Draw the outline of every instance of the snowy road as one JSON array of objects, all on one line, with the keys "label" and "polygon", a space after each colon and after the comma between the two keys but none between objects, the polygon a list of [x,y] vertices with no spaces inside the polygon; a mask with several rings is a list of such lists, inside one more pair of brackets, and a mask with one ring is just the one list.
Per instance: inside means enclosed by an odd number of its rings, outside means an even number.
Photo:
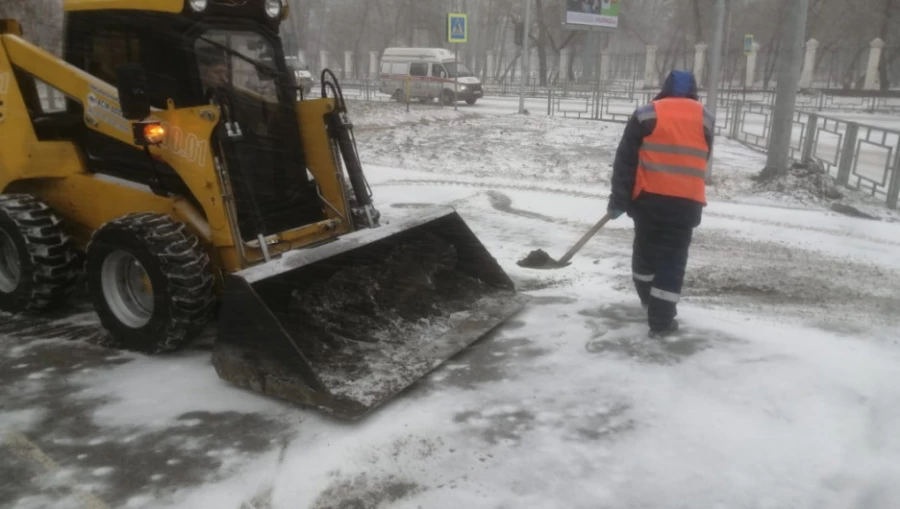
[{"label": "snowy road", "polygon": [[232,388],[215,377],[205,341],[173,357],[152,358],[102,349],[95,318],[88,308],[69,318],[30,323],[4,317],[0,324],[0,434],[0,507],[7,508],[381,508],[772,508],[795,507],[893,509],[900,498],[900,388],[900,225],[895,214],[873,222],[838,215],[817,204],[754,191],[748,177],[761,167],[763,156],[727,141],[720,150],[721,176],[694,244],[681,315],[684,332],[672,342],[651,342],[630,281],[630,221],[623,218],[604,229],[563,271],[537,272],[519,268],[514,262],[536,247],[561,254],[604,212],[611,157],[622,127],[558,119],[477,118],[460,108],[459,114],[373,109],[360,112],[360,149],[379,208],[389,221],[433,204],[452,204],[533,303],[511,321],[361,423],[348,424]]}]

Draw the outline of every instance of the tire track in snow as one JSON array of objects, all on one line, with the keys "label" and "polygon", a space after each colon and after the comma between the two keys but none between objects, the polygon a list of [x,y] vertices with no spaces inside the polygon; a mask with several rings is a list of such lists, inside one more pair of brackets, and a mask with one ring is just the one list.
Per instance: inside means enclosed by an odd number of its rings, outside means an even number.
[{"label": "tire track in snow", "polygon": [[[70,481],[64,476],[59,475],[63,469],[60,464],[51,458],[36,444],[23,434],[13,430],[8,430],[4,435],[4,440],[0,444],[6,445],[15,455],[29,462],[42,473],[54,476],[54,480],[62,484],[71,491],[73,496],[79,501],[81,506],[86,509],[110,509],[111,507],[89,490],[79,486],[76,482]],[[58,486],[54,485],[50,488],[57,492],[61,491]]]},{"label": "tire track in snow", "polygon": [[594,193],[535,185],[496,183],[468,182],[464,181],[438,179],[434,180],[424,179],[394,179],[372,185],[375,187],[381,186],[420,185],[435,186],[433,185],[453,186],[488,189],[500,189],[524,191],[529,191],[582,198],[600,198],[602,197]]}]

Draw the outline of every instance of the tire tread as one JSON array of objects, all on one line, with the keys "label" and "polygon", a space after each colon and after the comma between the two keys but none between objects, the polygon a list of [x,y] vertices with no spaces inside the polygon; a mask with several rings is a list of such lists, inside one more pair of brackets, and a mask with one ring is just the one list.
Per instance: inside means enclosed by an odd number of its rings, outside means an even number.
[{"label": "tire tread", "polygon": [[24,239],[32,267],[30,295],[26,299],[24,312],[40,312],[54,310],[65,304],[75,291],[77,282],[81,271],[80,258],[71,237],[65,232],[65,221],[46,204],[31,194],[15,193],[13,194],[0,194],[0,210],[15,223]]},{"label": "tire tread", "polygon": [[168,216],[149,212],[127,214],[111,221],[93,233],[91,245],[99,236],[116,230],[129,233],[144,241],[144,245],[158,264],[167,281],[171,311],[171,319],[154,345],[148,345],[152,351],[157,352],[176,350],[202,332],[213,315],[217,299],[215,293],[215,277],[209,256],[203,249],[198,238],[189,232],[184,224],[176,221]]}]

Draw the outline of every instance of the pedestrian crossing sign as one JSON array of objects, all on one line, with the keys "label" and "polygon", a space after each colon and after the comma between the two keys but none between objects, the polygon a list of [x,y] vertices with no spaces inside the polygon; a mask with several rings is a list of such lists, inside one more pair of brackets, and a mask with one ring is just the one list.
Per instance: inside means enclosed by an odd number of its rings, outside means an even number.
[{"label": "pedestrian crossing sign", "polygon": [[467,15],[460,13],[450,13],[448,16],[448,43],[467,43],[468,37]]},{"label": "pedestrian crossing sign", "polygon": [[748,34],[744,36],[744,54],[749,55],[753,53],[754,35]]}]

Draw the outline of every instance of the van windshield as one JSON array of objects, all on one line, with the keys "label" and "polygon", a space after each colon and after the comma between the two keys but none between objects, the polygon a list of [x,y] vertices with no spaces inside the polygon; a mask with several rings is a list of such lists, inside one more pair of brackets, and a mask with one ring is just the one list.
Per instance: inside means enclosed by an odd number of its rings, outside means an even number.
[{"label": "van windshield", "polygon": [[[449,77],[454,78],[456,77],[456,73],[457,63],[452,61],[445,61],[443,64],[449,75]],[[459,69],[459,77],[469,77],[473,76],[472,72],[468,70],[464,64],[460,62],[458,65]]]}]

